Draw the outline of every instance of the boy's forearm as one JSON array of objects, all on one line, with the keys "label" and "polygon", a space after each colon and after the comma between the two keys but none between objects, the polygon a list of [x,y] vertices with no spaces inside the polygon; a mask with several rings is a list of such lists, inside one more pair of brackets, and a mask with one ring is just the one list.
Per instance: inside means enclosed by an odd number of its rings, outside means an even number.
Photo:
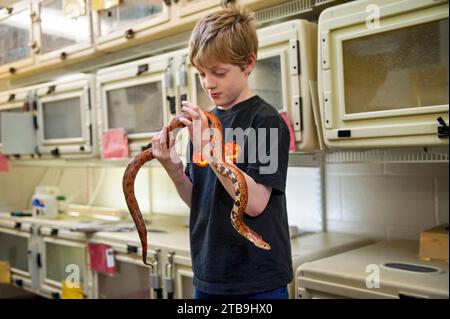
[{"label": "boy's forearm", "polygon": [[175,185],[177,192],[183,201],[187,204],[190,209],[191,206],[192,186],[191,182],[185,174],[183,169],[183,165],[181,162],[177,164],[171,163],[162,163],[162,164],[172,181]]},{"label": "boy's forearm", "polygon": [[[262,212],[266,207],[270,197],[271,193],[271,188],[255,182],[253,178],[241,171],[245,178],[247,184],[248,192],[248,201],[246,210],[246,214],[250,216],[255,217],[262,213]],[[231,197],[234,198],[235,191],[232,183],[229,179],[224,177],[217,172],[215,172],[220,181]]]}]

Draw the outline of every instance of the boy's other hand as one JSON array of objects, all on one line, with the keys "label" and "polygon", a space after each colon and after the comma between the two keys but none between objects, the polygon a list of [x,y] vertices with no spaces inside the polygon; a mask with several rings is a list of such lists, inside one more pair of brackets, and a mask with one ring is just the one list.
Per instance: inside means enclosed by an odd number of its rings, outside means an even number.
[{"label": "boy's other hand", "polygon": [[162,130],[157,135],[152,138],[152,144],[153,156],[159,160],[163,165],[174,164],[180,164],[181,160],[176,152],[174,148],[175,142],[175,136],[174,132],[168,132],[167,126],[164,126]]}]

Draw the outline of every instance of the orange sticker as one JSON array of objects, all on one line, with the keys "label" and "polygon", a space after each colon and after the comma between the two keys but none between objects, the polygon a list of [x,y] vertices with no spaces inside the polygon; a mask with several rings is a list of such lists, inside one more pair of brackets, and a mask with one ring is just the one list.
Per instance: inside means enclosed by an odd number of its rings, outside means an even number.
[{"label": "orange sticker", "polygon": [[197,151],[199,152],[195,152],[193,156],[193,160],[196,165],[200,167],[204,167],[208,165],[208,162],[204,159],[202,154],[201,151]]},{"label": "orange sticker", "polygon": [[236,163],[238,158],[239,158],[241,148],[240,145],[231,142],[225,144],[225,155],[226,159],[233,162],[234,163]]}]

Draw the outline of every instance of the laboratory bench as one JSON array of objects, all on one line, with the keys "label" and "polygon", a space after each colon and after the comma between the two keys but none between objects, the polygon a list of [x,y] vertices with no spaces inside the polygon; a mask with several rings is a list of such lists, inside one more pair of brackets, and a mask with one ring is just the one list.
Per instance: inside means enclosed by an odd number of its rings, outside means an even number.
[{"label": "laboratory bench", "polygon": [[[111,226],[114,222],[101,222],[84,218],[67,217],[50,220],[33,217],[13,217],[8,213],[0,213],[0,260],[9,260],[11,269],[11,284],[48,298],[67,298],[74,297],[63,286],[64,280],[77,274],[82,293],[77,297],[88,298],[156,298],[193,299],[193,276],[190,252],[188,223],[186,216],[153,215],[146,221],[148,236],[147,260],[152,266],[145,265],[142,261],[142,251],[139,238],[132,222],[125,222],[125,227],[110,231],[102,231],[102,224]],[[301,234],[291,239],[292,258],[294,274],[298,267],[304,263],[323,258],[371,244],[372,240],[366,237],[351,234],[318,232]],[[294,279],[289,285],[290,298],[296,298],[296,282]],[[98,259],[98,249],[107,257]],[[90,255],[90,249],[97,249],[97,255]]]}]

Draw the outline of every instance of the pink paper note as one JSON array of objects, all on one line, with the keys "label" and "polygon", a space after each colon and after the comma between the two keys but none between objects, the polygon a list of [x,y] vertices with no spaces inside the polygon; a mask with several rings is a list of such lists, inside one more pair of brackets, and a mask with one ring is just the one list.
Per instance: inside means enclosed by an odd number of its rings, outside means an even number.
[{"label": "pink paper note", "polygon": [[125,129],[121,128],[113,129],[103,132],[102,147],[102,159],[121,158],[125,158],[129,156],[129,149],[127,135]]},{"label": "pink paper note", "polygon": [[295,147],[295,139],[293,127],[289,118],[288,114],[285,112],[280,112],[280,114],[288,127],[290,134],[290,145],[289,149],[291,152],[295,152],[296,148]]},{"label": "pink paper note", "polygon": [[97,243],[89,243],[88,246],[90,261],[90,266],[91,270],[111,275],[115,274],[116,271],[114,255],[113,249],[109,245]]},{"label": "pink paper note", "polygon": [[0,172],[8,172],[9,170],[9,164],[8,160],[4,155],[0,153]]}]

